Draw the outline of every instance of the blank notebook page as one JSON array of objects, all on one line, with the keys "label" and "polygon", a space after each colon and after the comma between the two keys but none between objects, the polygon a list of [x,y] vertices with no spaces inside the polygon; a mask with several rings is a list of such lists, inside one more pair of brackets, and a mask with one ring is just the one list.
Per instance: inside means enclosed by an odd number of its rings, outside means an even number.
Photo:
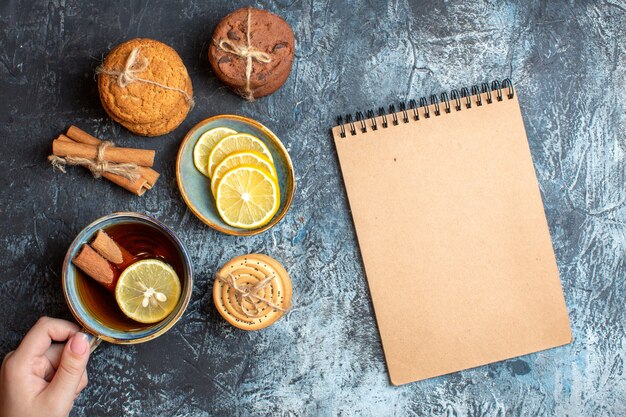
[{"label": "blank notebook page", "polygon": [[409,119],[405,124],[402,112],[397,113],[398,125],[392,125],[392,115],[387,115],[388,127],[383,129],[383,117],[376,117],[377,130],[372,130],[372,119],[364,120],[367,132],[362,132],[360,122],[355,123],[353,135],[349,124],[343,125],[347,135],[340,137],[341,126],[332,129],[392,384],[397,385],[445,374],[569,343],[571,336],[569,321],[539,189],[516,95],[497,101],[494,93],[493,102],[488,105],[486,94],[482,94],[482,106],[465,107],[445,113],[443,103],[438,117],[433,106],[429,106],[430,118],[425,117],[423,107],[419,109],[420,120],[414,120],[412,110],[407,111]]}]

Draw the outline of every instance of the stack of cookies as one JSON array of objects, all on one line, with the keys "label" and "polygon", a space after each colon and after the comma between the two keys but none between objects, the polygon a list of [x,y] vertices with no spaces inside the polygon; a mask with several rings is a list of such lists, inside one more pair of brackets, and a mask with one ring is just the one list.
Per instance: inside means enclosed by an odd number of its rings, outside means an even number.
[{"label": "stack of cookies", "polygon": [[295,44],[294,34],[288,23],[279,16],[264,10],[248,7],[236,10],[222,19],[214,30],[213,37],[208,53],[210,63],[216,76],[238,94],[247,100],[251,100],[271,94],[280,88],[285,82],[289,76],[294,58]]},{"label": "stack of cookies", "polygon": [[292,289],[291,281],[287,272],[278,261],[266,255],[260,254],[249,254],[234,258],[228,262],[217,272],[213,290],[213,297],[216,308],[222,317],[232,325],[243,330],[258,330],[269,326],[282,317],[291,305]]},{"label": "stack of cookies", "polygon": [[130,40],[119,45],[111,51],[97,71],[99,75],[98,84],[100,98],[104,108],[111,118],[136,134],[144,136],[159,136],[173,131],[186,117],[193,104],[193,94],[191,81],[186,68],[177,52],[166,44],[154,40],[137,38]]}]

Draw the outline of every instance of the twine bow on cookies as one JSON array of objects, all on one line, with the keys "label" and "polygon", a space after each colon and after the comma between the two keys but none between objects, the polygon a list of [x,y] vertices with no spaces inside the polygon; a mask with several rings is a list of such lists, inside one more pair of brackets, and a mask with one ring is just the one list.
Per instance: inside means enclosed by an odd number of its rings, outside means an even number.
[{"label": "twine bow on cookies", "polygon": [[[286,310],[267,299],[260,296],[258,294],[267,287],[274,278],[273,276],[269,276],[252,286],[248,285],[241,287],[237,285],[236,278],[230,273],[225,276],[216,273],[216,278],[223,283],[232,288],[235,292],[236,300],[244,315],[250,318],[258,318],[261,314],[262,309],[259,309],[257,301],[260,301],[272,309],[285,312]],[[250,311],[245,305],[246,301],[254,306],[254,310]]]},{"label": "twine bow on cookies", "polygon": [[53,167],[66,174],[65,166],[83,166],[89,169],[95,178],[101,177],[103,173],[109,173],[121,176],[131,181],[135,181],[140,177],[139,168],[137,165],[129,163],[115,163],[109,162],[104,159],[104,153],[107,147],[115,146],[111,141],[104,141],[97,147],[97,155],[95,160],[81,157],[75,157],[71,156],[61,157],[53,155],[47,157]]},{"label": "twine bow on cookies", "polygon": [[245,74],[246,80],[245,93],[244,98],[253,102],[254,98],[251,87],[251,79],[253,64],[253,59],[263,63],[270,63],[272,60],[271,56],[267,53],[257,49],[251,45],[251,9],[248,7],[247,15],[246,44],[240,44],[232,42],[227,39],[221,39],[216,46],[226,52],[246,59],[246,70]]},{"label": "twine bow on cookies", "polygon": [[168,86],[154,81],[141,78],[137,75],[147,69],[149,62],[147,58],[139,55],[140,47],[134,47],[131,51],[122,70],[107,70],[101,65],[96,70],[96,74],[104,74],[114,77],[118,86],[122,88],[126,88],[130,84],[137,82],[145,83],[157,86],[169,90],[178,92],[184,96],[189,105],[193,108],[195,104],[193,97],[188,93],[182,89]]}]

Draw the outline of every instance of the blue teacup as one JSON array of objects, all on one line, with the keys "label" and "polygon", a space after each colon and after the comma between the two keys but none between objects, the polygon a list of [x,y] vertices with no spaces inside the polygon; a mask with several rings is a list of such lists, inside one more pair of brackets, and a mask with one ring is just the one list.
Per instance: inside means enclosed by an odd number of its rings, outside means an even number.
[{"label": "blue teacup", "polygon": [[[161,335],[171,328],[183,314],[190,300],[193,285],[192,268],[189,256],[183,244],[173,231],[156,219],[139,213],[127,212],[112,214],[98,219],[82,230],[74,240],[68,250],[63,264],[62,285],[66,301],[73,315],[90,337],[92,351],[102,340],[117,344],[134,344],[151,340]],[[152,324],[142,324],[126,318],[118,308],[113,294],[85,275],[71,262],[83,245],[90,242],[98,230],[114,227],[124,227],[145,232],[145,236],[138,236],[147,247],[154,243],[174,254],[173,266],[181,282],[181,296],[173,312],[160,322]]]}]

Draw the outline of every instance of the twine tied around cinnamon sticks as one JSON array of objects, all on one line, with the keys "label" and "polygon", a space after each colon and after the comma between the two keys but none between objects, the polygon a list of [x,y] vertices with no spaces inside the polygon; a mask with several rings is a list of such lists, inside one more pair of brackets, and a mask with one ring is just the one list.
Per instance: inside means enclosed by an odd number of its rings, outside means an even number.
[{"label": "twine tied around cinnamon sticks", "polygon": [[[256,301],[260,301],[272,309],[285,312],[286,310],[267,299],[258,295],[258,293],[267,287],[274,278],[273,276],[269,276],[252,286],[241,287],[237,285],[235,277],[230,273],[226,276],[215,274],[218,280],[232,288],[235,292],[235,296],[243,314],[250,318],[256,318],[260,316],[261,311],[257,305]],[[246,308],[244,302],[247,301],[256,307],[252,313]]]},{"label": "twine tied around cinnamon sticks", "polygon": [[246,44],[238,44],[226,39],[220,40],[217,44],[218,47],[224,51],[246,59],[246,73],[245,71],[246,81],[245,94],[244,98],[249,101],[253,101],[254,99],[250,85],[252,72],[253,59],[263,63],[270,63],[272,60],[270,55],[253,47],[251,44],[251,9],[248,7],[247,16]]},{"label": "twine tied around cinnamon sticks", "polygon": [[183,95],[192,109],[195,105],[195,102],[192,96],[182,89],[168,86],[157,82],[139,77],[138,75],[148,67],[149,62],[147,58],[139,55],[140,47],[134,47],[131,51],[122,70],[107,70],[102,65],[96,68],[96,74],[104,74],[115,77],[118,87],[125,88],[130,84],[134,82],[141,82],[157,86],[167,90],[176,91]]},{"label": "twine tied around cinnamon sticks", "polygon": [[95,137],[75,126],[70,126],[65,134],[61,134],[52,141],[52,153],[47,159],[53,167],[65,173],[67,165],[78,165],[86,167],[97,177],[102,177],[131,192],[136,195],[141,196],[148,190],[152,189],[159,177],[159,173],[150,167],[154,166],[155,150],[124,148],[117,148],[111,141],[103,145],[104,141]]},{"label": "twine tied around cinnamon sticks", "polygon": [[115,146],[113,142],[109,141],[102,141],[97,147],[97,155],[95,160],[81,157],[69,156],[62,157],[53,155],[47,157],[53,167],[66,174],[65,166],[83,166],[90,170],[92,174],[95,178],[100,178],[103,173],[109,173],[121,176],[131,181],[135,181],[140,177],[139,168],[137,165],[130,163],[112,163],[104,159],[105,150],[109,147]]}]

